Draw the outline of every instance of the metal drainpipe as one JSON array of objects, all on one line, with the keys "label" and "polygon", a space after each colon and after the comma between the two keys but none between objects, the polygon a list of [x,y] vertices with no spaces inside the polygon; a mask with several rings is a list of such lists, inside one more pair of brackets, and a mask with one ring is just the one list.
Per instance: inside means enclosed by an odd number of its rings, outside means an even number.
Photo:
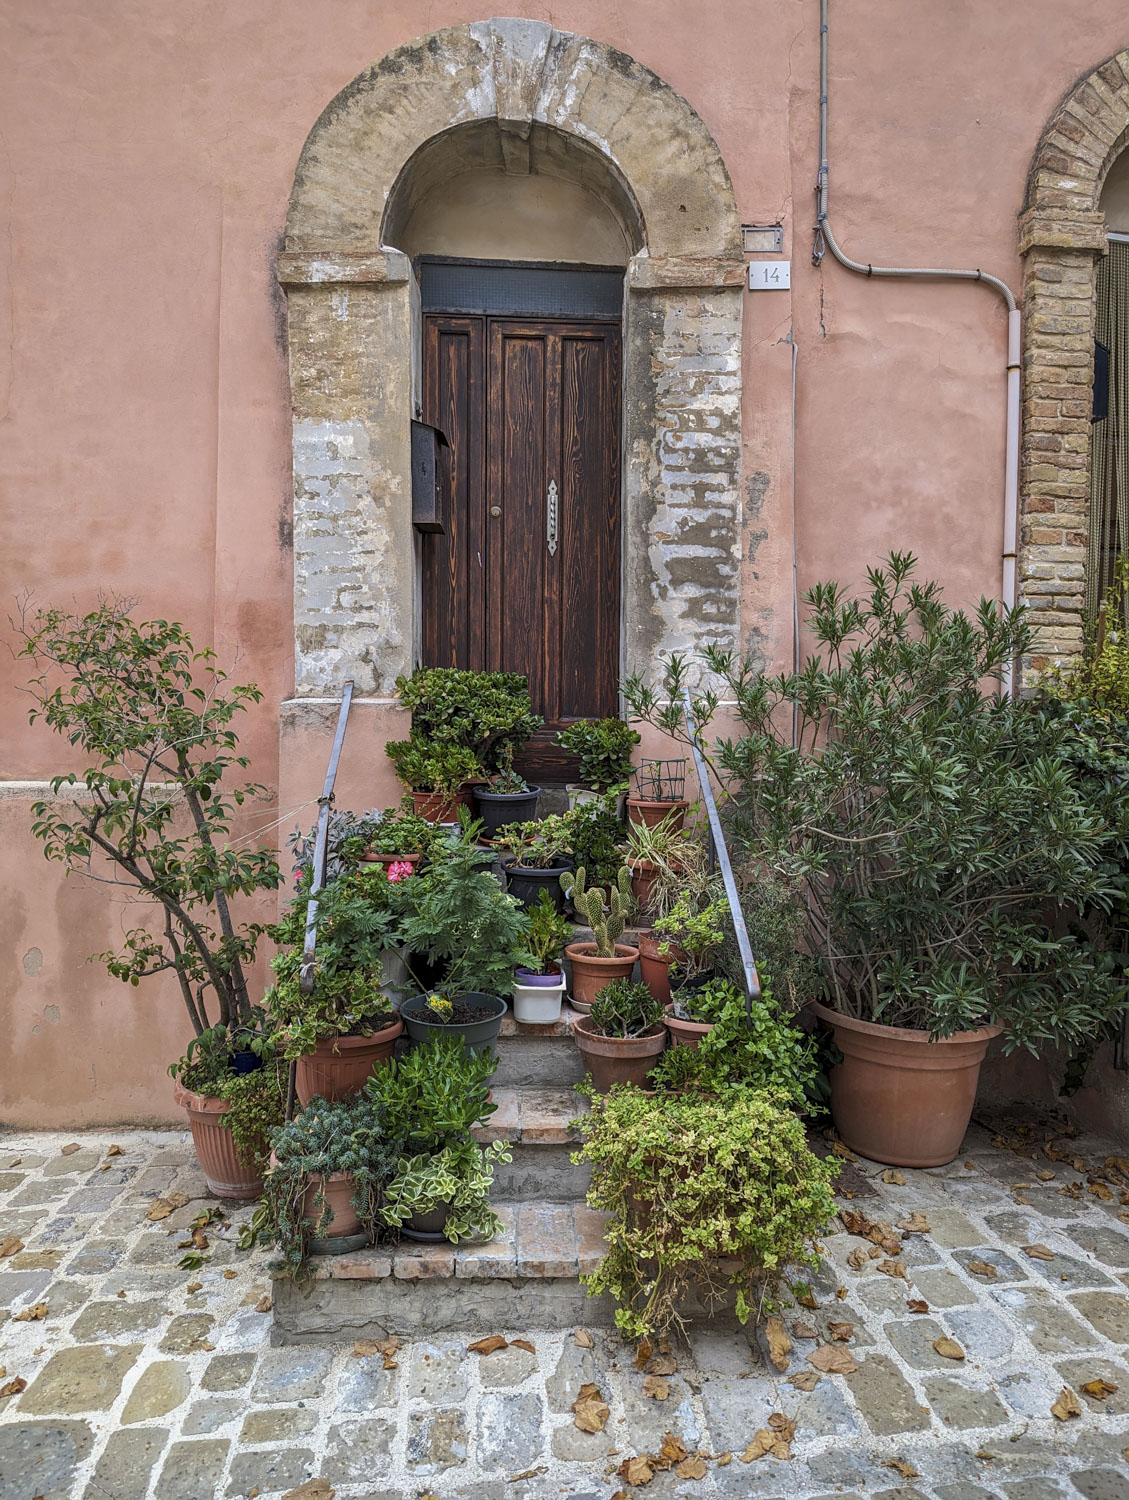
[{"label": "metal drainpipe", "polygon": [[[1016,603],[1016,564],[1018,525],[1018,475],[1019,459],[1021,315],[1012,292],[1003,281],[977,269],[955,269],[924,267],[882,267],[856,261],[846,256],[837,244],[828,221],[828,0],[820,0],[820,84],[819,129],[820,166],[817,187],[818,210],[813,243],[812,264],[820,266],[825,246],[839,263],[849,270],[870,277],[898,278],[902,277],[977,281],[985,283],[1005,299],[1008,315],[1007,386],[1004,500],[1001,600],[1008,608]],[[1009,696],[1014,692],[1014,664],[1008,663],[1002,685]]]}]

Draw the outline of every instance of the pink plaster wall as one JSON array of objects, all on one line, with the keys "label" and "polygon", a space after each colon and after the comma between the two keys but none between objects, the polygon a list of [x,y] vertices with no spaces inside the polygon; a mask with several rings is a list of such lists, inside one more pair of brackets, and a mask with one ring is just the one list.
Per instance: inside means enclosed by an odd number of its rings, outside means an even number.
[{"label": "pink plaster wall", "polygon": [[[0,99],[0,260],[0,593],[88,605],[100,589],[136,597],[144,610],[182,619],[266,693],[245,735],[257,777],[280,791],[282,820],[320,789],[322,755],[282,739],[288,763],[279,767],[278,704],[291,693],[289,426],[283,307],[272,270],[295,165],[306,133],[329,100],[368,63],[413,35],[489,14],[458,0],[178,0],[44,0],[0,9],[0,51],[7,63]],[[615,45],[657,71],[700,112],[718,139],[747,222],[785,221],[794,291],[746,298],[744,449],[752,504],[745,519],[744,624],[747,643],[781,666],[790,658],[792,486],[800,586],[830,574],[858,581],[867,562],[891,546],[912,547],[961,602],[998,589],[1001,524],[1005,318],[998,300],[983,288],[872,283],[809,260],[816,145],[818,11],[813,0],[733,4],[731,0],[529,0],[522,13]],[[1113,0],[1032,0],[1009,6],[831,3],[832,219],[844,248],[861,259],[979,265],[1019,286],[1015,223],[1029,161],[1049,112],[1073,80],[1129,41],[1124,7]],[[7,1009],[0,1065],[0,1119],[65,1123],[167,1114],[164,1067],[182,1039],[179,1018],[156,992],[142,1006],[80,960],[113,940],[113,918],[95,893],[64,886],[21,832],[27,801],[4,803],[1,991]],[[27,723],[16,691],[23,669],[1,653],[0,779],[40,780],[69,764],[62,748]],[[376,801],[375,762],[362,756],[348,772],[349,801]],[[795,464],[792,449],[790,332],[798,352]],[[29,946],[44,954],[34,980],[22,968]],[[58,1005],[61,1019],[44,1030],[43,1005]],[[105,1059],[92,1083],[87,1043]],[[357,743],[378,748],[376,719]]]}]

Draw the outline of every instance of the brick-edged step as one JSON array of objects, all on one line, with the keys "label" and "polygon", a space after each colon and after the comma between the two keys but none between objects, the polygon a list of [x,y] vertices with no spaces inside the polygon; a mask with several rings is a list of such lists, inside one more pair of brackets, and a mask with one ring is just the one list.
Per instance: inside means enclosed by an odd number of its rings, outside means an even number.
[{"label": "brick-edged step", "polygon": [[283,1278],[274,1282],[272,1343],[312,1343],[352,1338],[419,1337],[454,1331],[481,1331],[492,1326],[567,1328],[582,1322],[611,1324],[613,1308],[608,1298],[589,1298],[577,1277],[595,1268],[604,1252],[604,1216],[577,1202],[494,1203],[504,1229],[494,1240],[482,1245],[426,1245],[407,1242],[326,1259],[317,1266],[315,1282],[308,1294]]},{"label": "brick-edged step", "polygon": [[511,1008],[503,1018],[496,1048],[499,1065],[494,1077],[494,1089],[521,1087],[569,1087],[583,1078],[584,1071],[579,1052],[572,1037],[572,1028],[579,1014],[567,1002],[562,1005],[560,1020],[549,1026],[529,1026],[516,1023]]},{"label": "brick-edged step", "polygon": [[493,1090],[494,1114],[473,1133],[483,1143],[502,1138],[510,1142],[512,1161],[496,1166],[494,1196],[508,1202],[550,1201],[558,1202],[583,1200],[590,1180],[590,1167],[574,1165],[569,1158],[580,1137],[568,1127],[571,1120],[587,1111],[588,1101],[567,1086],[498,1087]]}]

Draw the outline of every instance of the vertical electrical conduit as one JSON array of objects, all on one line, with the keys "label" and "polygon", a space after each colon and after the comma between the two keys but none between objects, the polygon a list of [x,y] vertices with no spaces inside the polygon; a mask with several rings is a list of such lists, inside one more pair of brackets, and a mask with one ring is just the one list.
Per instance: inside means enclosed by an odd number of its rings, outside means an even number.
[{"label": "vertical electrical conduit", "polygon": [[[1019,459],[1021,315],[1012,292],[1004,282],[978,269],[948,269],[925,267],[882,267],[851,260],[838,246],[828,220],[828,0],[821,0],[819,135],[820,165],[817,186],[818,213],[814,234],[812,262],[819,267],[826,247],[840,264],[849,270],[870,277],[896,278],[901,277],[980,281],[1004,297],[1008,313],[1007,384],[1005,466],[1001,599],[1008,608],[1016,603],[1016,564],[1018,525],[1018,473]],[[1014,692],[1014,664],[1007,665],[1002,685],[1009,696]]]}]

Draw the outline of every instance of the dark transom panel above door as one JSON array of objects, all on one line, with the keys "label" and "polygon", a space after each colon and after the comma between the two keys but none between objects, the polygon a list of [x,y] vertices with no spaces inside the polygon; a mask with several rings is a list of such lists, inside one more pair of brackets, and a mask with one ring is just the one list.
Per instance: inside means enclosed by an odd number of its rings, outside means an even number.
[{"label": "dark transom panel above door", "polygon": [[444,431],[451,445],[446,482],[450,486],[447,534],[421,537],[423,650],[426,664],[521,672],[528,676],[534,705],[547,721],[532,760],[541,775],[564,768],[560,756],[546,753],[553,729],[574,718],[616,713],[619,657],[620,553],[619,501],[620,337],[616,322],[430,313],[424,317],[424,417]]}]

